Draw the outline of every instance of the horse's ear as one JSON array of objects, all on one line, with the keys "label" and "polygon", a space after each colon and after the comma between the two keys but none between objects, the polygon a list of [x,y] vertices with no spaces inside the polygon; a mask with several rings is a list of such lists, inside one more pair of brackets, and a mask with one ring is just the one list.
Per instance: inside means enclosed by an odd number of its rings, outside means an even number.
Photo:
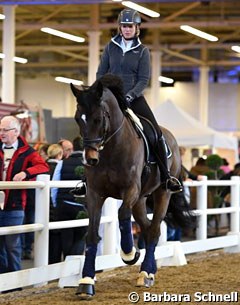
[{"label": "horse's ear", "polygon": [[96,99],[100,101],[103,93],[103,85],[100,81],[97,83],[96,94]]},{"label": "horse's ear", "polygon": [[79,88],[78,90],[72,83],[70,85],[72,92],[75,97],[78,97],[80,92]]}]

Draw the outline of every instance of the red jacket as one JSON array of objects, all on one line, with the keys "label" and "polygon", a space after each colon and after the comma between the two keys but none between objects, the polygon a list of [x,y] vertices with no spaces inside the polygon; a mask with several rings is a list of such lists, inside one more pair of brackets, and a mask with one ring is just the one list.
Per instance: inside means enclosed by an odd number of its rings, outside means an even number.
[{"label": "red jacket", "polygon": [[[26,141],[22,136],[18,136],[18,149],[14,153],[12,158],[9,164],[6,175],[6,181],[12,181],[13,177],[19,172],[24,171],[27,175],[25,180],[31,180],[35,178],[39,174],[45,174],[49,172],[49,168],[47,164],[43,159]],[[5,191],[5,199],[4,210],[20,210],[24,209],[26,205],[27,195],[27,189],[9,189]],[[0,179],[2,182],[2,178],[4,166],[4,153],[2,149],[2,143],[0,140]]]}]

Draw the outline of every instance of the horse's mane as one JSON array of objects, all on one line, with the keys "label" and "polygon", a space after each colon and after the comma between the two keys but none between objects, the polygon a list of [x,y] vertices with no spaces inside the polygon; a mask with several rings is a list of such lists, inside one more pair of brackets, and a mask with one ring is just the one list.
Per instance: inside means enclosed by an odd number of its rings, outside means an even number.
[{"label": "horse's mane", "polygon": [[124,92],[123,87],[123,83],[120,77],[117,76],[112,74],[106,74],[100,78],[96,81],[94,85],[98,86],[98,83],[101,83],[103,87],[108,88],[113,94],[116,98],[118,102],[119,106],[124,113],[124,109],[125,111],[127,107],[126,105]]},{"label": "horse's mane", "polygon": [[110,74],[105,74],[105,75],[98,79],[90,86],[81,86],[82,90],[79,91],[83,94],[80,95],[82,96],[78,98],[81,100],[81,105],[83,105],[87,112],[91,112],[91,106],[94,104],[98,105],[101,101],[102,91],[105,88],[107,88],[112,92],[116,99],[120,108],[124,113],[127,108],[123,87],[123,83],[120,77]]}]

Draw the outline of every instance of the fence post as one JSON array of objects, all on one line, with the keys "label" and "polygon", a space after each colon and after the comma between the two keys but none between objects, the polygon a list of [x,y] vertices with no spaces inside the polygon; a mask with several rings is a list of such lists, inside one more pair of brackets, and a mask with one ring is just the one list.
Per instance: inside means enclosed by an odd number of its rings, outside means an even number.
[{"label": "fence post", "polygon": [[160,227],[160,234],[161,232],[158,243],[157,245],[159,246],[165,243],[166,241],[167,243],[167,225],[165,221],[162,221]]},{"label": "fence post", "polygon": [[202,183],[203,181],[202,185],[198,186],[197,187],[197,209],[201,211],[199,212],[201,213],[198,217],[197,227],[196,234],[196,239],[198,240],[207,239],[207,176],[203,176]]},{"label": "fence post", "polygon": [[36,180],[45,182],[45,188],[36,188],[35,211],[35,223],[40,223],[44,225],[43,230],[35,232],[34,253],[34,267],[38,267],[48,265],[49,233],[49,211],[50,193],[50,189],[49,185],[50,175],[38,175]]},{"label": "fence post", "polygon": [[238,176],[233,176],[232,175],[231,180],[236,182],[236,184],[232,185],[231,188],[231,207],[234,207],[238,209],[235,212],[231,213],[230,220],[230,231],[234,233],[239,233],[240,231],[239,219],[240,215],[239,213],[240,199],[240,187],[238,181],[239,183],[240,177]]},{"label": "fence post", "polygon": [[103,247],[103,254],[113,254],[118,253],[119,246],[118,241],[119,243],[119,239],[118,218],[118,208],[119,202],[121,205],[120,201],[113,198],[107,198],[105,202],[104,203],[104,216],[110,216],[113,220],[109,223],[105,223],[104,226]]}]

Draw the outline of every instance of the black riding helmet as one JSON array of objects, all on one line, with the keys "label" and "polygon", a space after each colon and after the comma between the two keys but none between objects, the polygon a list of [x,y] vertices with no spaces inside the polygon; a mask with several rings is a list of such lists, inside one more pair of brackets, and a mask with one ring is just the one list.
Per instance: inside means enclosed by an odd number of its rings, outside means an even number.
[{"label": "black riding helmet", "polygon": [[130,9],[125,9],[121,11],[118,17],[118,21],[119,25],[126,24],[133,24],[140,25],[141,23],[141,18],[139,13],[138,12],[138,11]]}]

